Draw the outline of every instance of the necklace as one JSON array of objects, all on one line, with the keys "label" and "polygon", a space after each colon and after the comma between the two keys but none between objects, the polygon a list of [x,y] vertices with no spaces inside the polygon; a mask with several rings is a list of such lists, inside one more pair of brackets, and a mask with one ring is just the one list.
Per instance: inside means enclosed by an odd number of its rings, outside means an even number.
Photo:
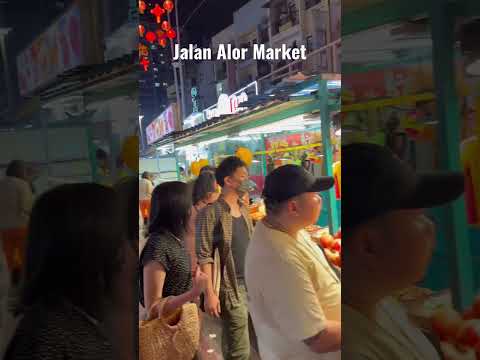
[{"label": "necklace", "polygon": [[273,224],[271,220],[264,219],[263,222],[266,226],[274,230],[276,230],[286,234],[289,236],[294,238],[283,226],[277,223]]}]

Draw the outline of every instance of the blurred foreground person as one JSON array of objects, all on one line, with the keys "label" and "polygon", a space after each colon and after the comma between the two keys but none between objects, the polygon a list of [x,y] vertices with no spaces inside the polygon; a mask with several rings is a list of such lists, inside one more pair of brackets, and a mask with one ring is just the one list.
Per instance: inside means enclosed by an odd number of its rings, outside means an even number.
[{"label": "blurred foreground person", "polygon": [[153,175],[148,172],[143,172],[142,176],[139,182],[138,192],[138,196],[140,208],[145,223],[149,216],[151,204],[151,199],[154,188]]},{"label": "blurred foreground person", "polygon": [[0,236],[8,267],[12,275],[12,281],[13,285],[18,285],[20,278],[20,272],[23,266],[27,228],[28,223],[33,204],[33,194],[31,185],[29,181],[28,170],[26,164],[22,161],[15,160],[8,165],[6,170],[5,177],[0,180]]},{"label": "blurred foreground person", "polygon": [[410,360],[439,359],[438,353],[420,330],[411,323],[404,307],[393,297],[397,292],[413,286],[424,278],[433,252],[435,240],[435,226],[422,209],[443,205],[458,198],[464,191],[464,175],[457,173],[419,175],[387,148],[370,144],[355,144],[342,147],[343,182],[342,187],[343,272],[342,293],[343,359],[356,360]]},{"label": "blurred foreground person", "polygon": [[257,336],[260,353],[262,360],[282,360],[341,359],[341,285],[339,279],[317,244],[312,241],[304,228],[317,223],[321,211],[322,201],[319,192],[330,189],[334,183],[333,177],[316,178],[301,166],[287,165],[276,169],[267,176],[263,193],[267,214],[266,218],[256,226],[246,257],[246,281],[249,294],[249,307]]},{"label": "blurred foreground person", "polygon": [[188,190],[188,185],[182,182],[175,181],[162,183],[155,188],[152,198],[152,210],[150,218],[148,239],[140,258],[140,302],[147,312],[147,318],[151,319],[162,316],[159,309],[164,298],[168,298],[164,304],[163,310],[164,314],[169,314],[186,303],[195,301],[205,289],[207,281],[206,275],[198,271],[192,280],[190,259],[185,246],[185,238],[192,205],[191,196]]},{"label": "blurred foreground person", "polygon": [[117,276],[117,280],[114,284],[115,288],[116,299],[115,306],[110,313],[108,324],[111,337],[115,340],[113,344],[117,360],[127,360],[136,359],[138,354],[138,257],[139,237],[140,233],[139,228],[140,224],[137,222],[138,200],[138,192],[139,182],[137,177],[127,177],[114,187],[118,197],[121,220],[125,227],[125,233],[128,240],[126,251],[125,265],[122,272]]},{"label": "blurred foreground person", "polygon": [[118,359],[113,350],[111,334],[106,320],[112,317],[111,312],[117,307],[118,295],[115,291],[118,278],[124,270],[127,244],[118,209],[118,202],[114,191],[97,184],[75,184],[60,186],[42,195],[37,201],[33,209],[28,232],[28,243],[26,256],[25,281],[20,309],[22,317],[5,355],[5,360],[87,359],[94,360]]},{"label": "blurred foreground person", "polygon": [[3,251],[0,251],[0,333],[2,336],[0,339],[0,359],[3,358],[4,349],[7,344],[10,330],[13,325],[14,321],[13,317],[8,308],[9,299],[10,281],[10,274],[5,257]]}]

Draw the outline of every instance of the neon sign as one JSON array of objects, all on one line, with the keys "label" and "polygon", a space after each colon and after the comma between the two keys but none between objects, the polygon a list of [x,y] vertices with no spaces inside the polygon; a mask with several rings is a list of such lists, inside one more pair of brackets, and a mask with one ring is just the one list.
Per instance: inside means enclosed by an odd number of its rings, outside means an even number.
[{"label": "neon sign", "polygon": [[234,114],[246,108],[240,106],[240,104],[244,103],[248,101],[248,96],[245,90],[253,86],[255,87],[255,95],[258,95],[258,83],[255,81],[231,95],[224,94],[220,94],[218,99],[218,103],[204,110],[204,115],[207,120],[224,115]]}]

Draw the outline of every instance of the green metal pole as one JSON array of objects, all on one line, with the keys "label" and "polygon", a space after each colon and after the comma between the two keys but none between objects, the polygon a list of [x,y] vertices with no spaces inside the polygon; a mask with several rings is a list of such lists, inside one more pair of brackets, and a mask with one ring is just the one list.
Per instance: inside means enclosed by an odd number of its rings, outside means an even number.
[{"label": "green metal pole", "polygon": [[[321,131],[324,160],[324,176],[333,176],[333,156],[331,140],[331,122],[328,101],[328,96],[327,81],[323,80],[320,80],[319,85],[319,105],[320,111]],[[335,193],[333,188],[326,192],[325,193],[324,206],[326,206],[328,213],[329,232],[333,234],[337,232],[339,223]]]},{"label": "green metal pole", "polygon": [[[182,180],[181,177],[179,163],[178,157],[178,153],[175,147],[174,146],[174,151],[175,159],[176,169],[177,179],[178,181]],[[186,168],[185,171],[186,173]]]},{"label": "green metal pole", "polygon": [[[433,65],[437,112],[439,119],[439,137],[441,165],[442,169],[460,171],[460,109],[456,90],[454,53],[455,54],[454,40],[455,19],[453,10],[449,5],[447,0],[432,0],[430,10],[432,29],[433,53]],[[445,207],[445,217],[442,231],[446,232],[451,278],[451,285],[454,304],[457,309],[463,310],[472,304],[474,296],[473,263],[467,228],[465,205],[463,198]]]},{"label": "green metal pole", "polygon": [[[268,175],[267,160],[267,155],[266,153],[262,155],[261,154],[262,162],[262,175],[264,178]],[[265,153],[266,151],[265,135],[263,134],[261,135],[262,149]]]}]

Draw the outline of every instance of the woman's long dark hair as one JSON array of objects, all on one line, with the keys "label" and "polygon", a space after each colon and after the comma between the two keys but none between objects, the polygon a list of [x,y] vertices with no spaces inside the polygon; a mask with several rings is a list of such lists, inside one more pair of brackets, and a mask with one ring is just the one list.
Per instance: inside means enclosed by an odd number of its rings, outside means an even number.
[{"label": "woman's long dark hair", "polygon": [[216,191],[216,180],[214,172],[205,171],[199,175],[193,184],[193,191],[192,196],[193,200],[193,204],[196,205],[208,195],[208,194]]},{"label": "woman's long dark hair", "polygon": [[33,208],[29,225],[25,272],[25,284],[22,295],[22,307],[30,307],[48,295],[58,298],[64,298],[94,316],[101,318],[103,314],[103,305],[113,297],[112,282],[121,268],[124,260],[123,243],[126,238],[120,219],[117,199],[114,190],[95,184],[82,184],[62,185],[42,195],[36,202]]},{"label": "woman's long dark hair", "polygon": [[151,203],[149,234],[167,231],[178,237],[183,237],[187,227],[191,212],[192,203],[190,187],[185,183],[177,181],[167,182],[158,185],[153,191]]},{"label": "woman's long dark hair", "polygon": [[126,234],[132,246],[138,254],[139,236],[138,209],[138,196],[139,180],[135,177],[131,177],[114,186],[117,193],[122,218],[123,218],[122,222],[125,226]]}]

